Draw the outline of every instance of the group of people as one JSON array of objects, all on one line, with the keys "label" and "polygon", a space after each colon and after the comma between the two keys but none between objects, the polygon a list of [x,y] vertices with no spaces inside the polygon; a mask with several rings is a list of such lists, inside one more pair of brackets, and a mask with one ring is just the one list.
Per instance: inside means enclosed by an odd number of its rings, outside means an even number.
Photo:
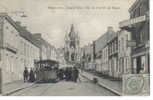
[{"label": "group of people", "polygon": [[[68,67],[65,69],[58,69],[57,72],[57,76],[59,79],[60,80],[64,80],[65,78],[66,81],[70,81],[77,82],[77,81],[79,77],[79,70],[75,67]],[[33,70],[35,69],[31,68],[29,72],[27,67],[26,66],[23,73],[24,81],[25,82],[34,82],[36,79],[36,72],[38,72]]]},{"label": "group of people", "polygon": [[60,80],[66,79],[64,80],[69,81],[77,82],[77,81],[79,77],[79,70],[75,67],[68,67],[65,69],[60,69],[58,73],[58,76]]},{"label": "group of people", "polygon": [[30,72],[28,70],[26,66],[23,73],[24,81],[25,82],[34,82],[35,80],[35,73],[33,69],[31,67]]}]

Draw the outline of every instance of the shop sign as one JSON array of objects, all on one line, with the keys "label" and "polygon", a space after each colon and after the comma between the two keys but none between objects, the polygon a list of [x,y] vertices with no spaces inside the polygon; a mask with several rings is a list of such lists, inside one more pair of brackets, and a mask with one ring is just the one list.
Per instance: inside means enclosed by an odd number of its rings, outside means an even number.
[{"label": "shop sign", "polygon": [[136,42],[134,41],[127,41],[127,47],[135,47],[136,46]]},{"label": "shop sign", "polygon": [[123,21],[119,23],[120,28],[127,26],[130,26],[137,23],[142,22],[146,20],[146,16],[144,16],[146,15],[135,18]]}]

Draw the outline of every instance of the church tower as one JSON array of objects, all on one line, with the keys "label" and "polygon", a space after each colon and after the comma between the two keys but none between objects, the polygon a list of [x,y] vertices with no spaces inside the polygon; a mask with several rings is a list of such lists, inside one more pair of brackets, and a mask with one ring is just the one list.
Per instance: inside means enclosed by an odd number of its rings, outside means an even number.
[{"label": "church tower", "polygon": [[74,25],[72,24],[70,28],[70,30],[65,36],[65,50],[64,48],[65,52],[64,50],[65,54],[65,59],[67,62],[68,63],[74,64],[75,63],[79,61],[79,57],[80,43],[80,39],[78,35],[78,31],[77,33],[75,29],[74,30]]}]

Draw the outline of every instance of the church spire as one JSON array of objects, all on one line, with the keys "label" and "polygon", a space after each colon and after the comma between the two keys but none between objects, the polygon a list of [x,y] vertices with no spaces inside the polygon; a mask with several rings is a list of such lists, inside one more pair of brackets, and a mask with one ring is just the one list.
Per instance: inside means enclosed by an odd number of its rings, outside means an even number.
[{"label": "church spire", "polygon": [[74,26],[75,25],[71,24],[71,32],[75,31],[74,30]]},{"label": "church spire", "polygon": [[76,38],[75,37],[74,25],[72,23],[69,35],[69,37],[72,39]]}]

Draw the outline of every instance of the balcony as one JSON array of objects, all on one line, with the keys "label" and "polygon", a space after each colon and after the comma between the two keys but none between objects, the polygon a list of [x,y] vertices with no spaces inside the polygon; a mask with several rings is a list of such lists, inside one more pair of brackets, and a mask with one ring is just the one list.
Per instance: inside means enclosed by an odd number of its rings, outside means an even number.
[{"label": "balcony", "polygon": [[142,16],[135,18],[123,21],[119,23],[119,27],[122,28],[128,28],[126,27],[131,28],[132,28],[132,25],[142,22],[146,21],[147,19],[145,14],[144,16]]}]

